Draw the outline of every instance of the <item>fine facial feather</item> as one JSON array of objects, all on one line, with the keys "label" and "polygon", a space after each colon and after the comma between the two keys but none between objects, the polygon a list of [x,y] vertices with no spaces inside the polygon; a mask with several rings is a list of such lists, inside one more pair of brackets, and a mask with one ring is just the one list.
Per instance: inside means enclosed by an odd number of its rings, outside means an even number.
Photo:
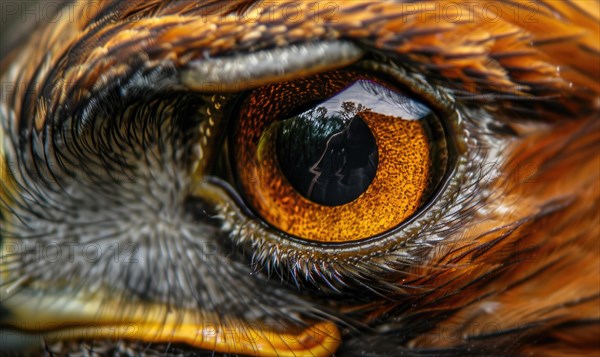
[{"label": "fine facial feather", "polygon": [[[48,136],[93,127],[103,101],[110,100],[116,89],[127,88],[126,95],[157,95],[164,91],[187,90],[179,74],[207,58],[241,56],[247,52],[323,40],[348,39],[368,50],[375,50],[401,64],[416,81],[420,76],[456,99],[456,109],[462,112],[472,141],[468,148],[482,150],[478,158],[494,166],[478,172],[486,181],[459,210],[450,213],[446,223],[420,252],[408,255],[396,246],[358,264],[340,264],[334,274],[324,271],[326,265],[298,265],[298,271],[286,276],[287,263],[273,260],[273,256],[293,256],[294,248],[277,246],[278,251],[263,250],[255,261],[257,265],[281,264],[271,271],[302,286],[327,282],[343,292],[347,282],[380,283],[352,302],[345,300],[337,307],[339,316],[370,325],[364,336],[351,334],[340,354],[387,355],[390,350],[418,354],[489,354],[586,355],[598,349],[593,337],[600,335],[598,227],[599,97],[600,56],[597,8],[583,1],[492,2],[489,7],[452,2],[335,2],[336,8],[316,10],[307,3],[291,3],[299,8],[300,17],[284,18],[286,3],[208,1],[198,6],[197,2],[127,1],[85,7],[85,2],[78,2],[73,9],[76,21],[59,21],[35,32],[28,45],[10,59],[14,65],[4,64],[3,81],[19,83],[20,89],[10,92],[2,106],[5,142],[14,142],[13,152],[6,144],[0,161],[5,167],[18,161],[25,169],[52,157],[47,148],[59,151],[64,143],[56,140],[49,147]],[[10,208],[29,194],[33,201],[48,198],[47,185],[33,187],[17,177],[16,182],[3,178],[3,214],[10,218]],[[325,316],[330,310],[310,301],[302,302],[282,287],[283,301]],[[508,136],[482,129],[482,123],[507,126]],[[59,177],[77,166],[68,164],[50,167]],[[18,225],[2,223],[2,230],[7,238]],[[46,207],[61,205],[59,190]],[[285,314],[283,303],[265,314]],[[163,287],[147,290],[150,298],[158,296]],[[217,292],[212,295],[228,299],[227,293]],[[237,238],[252,239],[248,231]],[[235,275],[245,270],[237,266]],[[247,285],[250,295],[254,283]]]}]

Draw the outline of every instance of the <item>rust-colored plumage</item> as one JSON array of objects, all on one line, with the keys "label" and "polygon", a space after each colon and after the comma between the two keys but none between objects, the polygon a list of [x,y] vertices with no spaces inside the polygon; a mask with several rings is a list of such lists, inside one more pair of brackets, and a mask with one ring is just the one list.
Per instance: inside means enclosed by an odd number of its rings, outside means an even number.
[{"label": "rust-colored plumage", "polygon": [[[266,268],[248,267],[248,274],[234,277],[239,280],[262,279],[264,272],[293,271],[293,279],[277,281],[273,290],[302,301],[310,301],[311,311],[294,311],[286,324],[299,326],[330,317],[342,332],[338,355],[481,355],[590,356],[600,353],[600,4],[596,1],[392,1],[274,2],[250,0],[236,1],[133,1],[79,2],[69,5],[73,16],[60,16],[58,21],[42,25],[2,63],[2,83],[14,83],[16,89],[2,93],[0,139],[1,194],[0,241],[5,247],[27,236],[9,233],[20,227],[18,209],[42,187],[27,187],[16,172],[44,164],[46,150],[60,151],[79,135],[93,138],[65,156],[65,172],[77,171],[76,151],[96,148],[93,136],[102,134],[76,119],[104,115],[102,102],[116,101],[114,93],[196,93],[201,100],[220,93],[217,87],[201,87],[188,75],[196,63],[308,43],[348,40],[381,62],[396,62],[414,83],[425,83],[443,92],[448,104],[468,125],[464,131],[464,151],[481,150],[479,170],[464,176],[474,190],[459,206],[448,205],[446,212],[435,213],[426,231],[422,246],[402,245],[403,236],[349,252],[287,244],[281,236],[260,237],[268,228],[251,232],[242,240],[224,244],[244,253],[267,246],[257,258]],[[22,281],[9,274],[12,270],[3,259],[0,277],[23,286],[37,286],[35,272]],[[221,141],[208,136],[202,147],[205,162],[216,161],[215,148]],[[0,325],[30,330],[12,319],[0,300]],[[239,227],[225,218],[229,232],[255,229],[246,220]],[[167,301],[176,308],[190,306],[187,301]],[[288,312],[282,307],[272,319],[276,320]],[[251,303],[263,301],[258,290]],[[69,126],[69,135],[54,135]],[[298,76],[316,72],[307,67]],[[289,286],[304,288],[302,295]],[[11,257],[6,247],[1,258]],[[252,268],[259,270],[258,278],[251,274]],[[327,313],[309,315],[316,309]],[[63,239],[57,230],[53,239]],[[218,352],[248,352],[222,349]]]}]

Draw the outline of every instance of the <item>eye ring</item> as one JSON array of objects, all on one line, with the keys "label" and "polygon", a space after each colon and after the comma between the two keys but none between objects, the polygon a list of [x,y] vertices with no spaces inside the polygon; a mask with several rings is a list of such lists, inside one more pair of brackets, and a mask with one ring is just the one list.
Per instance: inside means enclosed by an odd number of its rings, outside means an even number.
[{"label": "eye ring", "polygon": [[[355,239],[321,240],[316,241],[303,235],[296,234],[264,219],[263,212],[256,212],[256,208],[251,204],[246,204],[253,212],[255,217],[259,217],[262,224],[270,231],[285,239],[288,244],[293,242],[303,245],[326,245],[332,247],[345,247],[350,248],[356,245],[363,245],[371,241],[379,241],[393,235],[414,221],[435,202],[445,188],[449,177],[453,174],[453,167],[456,163],[456,155],[457,149],[452,140],[446,144],[448,156],[444,171],[435,186],[431,188],[426,201],[421,203],[417,209],[392,226],[365,234],[360,234]],[[412,96],[422,97],[415,93],[413,83],[407,84],[396,80],[399,74],[397,70],[381,63],[367,60],[347,69],[362,71],[379,79],[385,83],[389,83]],[[439,104],[435,102],[430,106],[434,114],[441,117],[438,113],[443,112],[450,114],[454,113],[449,102]],[[248,187],[242,187],[244,178],[239,176],[239,166],[233,169],[234,181],[242,193],[246,194]],[[236,134],[232,134],[228,139],[230,150],[230,162],[237,162],[232,145],[239,146],[235,141]],[[440,120],[442,134],[446,137],[452,137],[449,132],[454,124],[446,125],[445,121]],[[240,107],[249,93],[245,92],[236,102],[236,108]],[[426,96],[433,96],[440,93],[433,93],[425,89]],[[392,78],[393,81],[381,79],[384,75]],[[243,199],[247,202],[247,196]],[[270,167],[274,166],[272,161]]]}]

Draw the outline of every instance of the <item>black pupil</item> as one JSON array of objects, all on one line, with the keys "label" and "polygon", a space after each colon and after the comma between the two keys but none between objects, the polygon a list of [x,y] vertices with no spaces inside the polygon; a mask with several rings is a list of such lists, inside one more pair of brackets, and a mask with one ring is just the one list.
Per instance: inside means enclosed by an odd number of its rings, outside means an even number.
[{"label": "black pupil", "polygon": [[376,175],[378,163],[378,150],[376,140],[366,123],[361,119],[360,114],[365,108],[359,103],[352,101],[343,101],[340,110],[332,110],[332,106],[325,102],[302,113],[280,121],[277,130],[277,157],[281,170],[295,190],[308,199],[316,203],[329,206],[343,205],[356,199],[368,188]]}]

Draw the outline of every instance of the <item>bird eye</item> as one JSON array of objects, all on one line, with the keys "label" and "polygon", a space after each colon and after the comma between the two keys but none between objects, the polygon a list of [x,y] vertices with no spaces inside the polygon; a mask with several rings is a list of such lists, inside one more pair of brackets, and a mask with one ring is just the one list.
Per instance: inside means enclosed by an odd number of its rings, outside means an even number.
[{"label": "bird eye", "polygon": [[423,101],[410,92],[371,73],[348,69],[329,72],[293,81],[267,85],[250,91],[240,102],[236,127],[231,140],[234,166],[238,183],[248,204],[264,221],[289,235],[310,241],[341,243],[369,238],[394,229],[419,212],[420,208],[427,204],[442,182],[449,164],[449,150],[446,132],[437,114]]}]

